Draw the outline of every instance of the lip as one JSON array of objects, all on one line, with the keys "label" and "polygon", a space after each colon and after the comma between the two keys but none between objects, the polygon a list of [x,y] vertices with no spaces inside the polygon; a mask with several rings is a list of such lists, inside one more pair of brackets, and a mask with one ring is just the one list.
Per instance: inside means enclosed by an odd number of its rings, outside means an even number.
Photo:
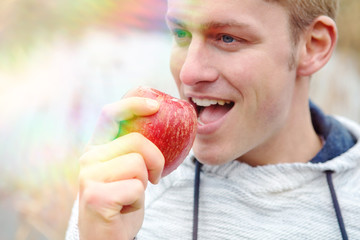
[{"label": "lip", "polygon": [[196,109],[197,105],[190,99],[194,98],[207,99],[213,99],[227,101],[231,101],[234,105],[229,111],[216,121],[206,124],[203,123],[198,120],[197,134],[200,135],[209,135],[214,133],[220,129],[224,124],[228,116],[232,111],[235,106],[235,105],[234,101],[222,99],[214,97],[204,96],[198,97],[200,96],[190,96],[192,97],[188,97],[188,100]]}]

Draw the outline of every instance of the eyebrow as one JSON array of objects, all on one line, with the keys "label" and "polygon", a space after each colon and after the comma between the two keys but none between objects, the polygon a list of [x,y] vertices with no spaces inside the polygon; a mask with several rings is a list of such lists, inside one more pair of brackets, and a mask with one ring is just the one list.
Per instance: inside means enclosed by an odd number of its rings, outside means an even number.
[{"label": "eyebrow", "polygon": [[[215,29],[231,27],[244,28],[250,28],[252,27],[248,24],[244,23],[240,23],[236,21],[232,20],[228,21],[220,22],[215,21],[211,21],[207,23],[203,24],[201,24],[198,26],[202,29]],[[166,17],[167,21],[168,21],[182,28],[187,28],[187,24],[186,24],[180,20],[170,16],[168,16]]]},{"label": "eyebrow", "polygon": [[166,17],[167,22],[170,22],[183,28],[187,27],[186,26],[183,22],[173,17],[169,16]]}]

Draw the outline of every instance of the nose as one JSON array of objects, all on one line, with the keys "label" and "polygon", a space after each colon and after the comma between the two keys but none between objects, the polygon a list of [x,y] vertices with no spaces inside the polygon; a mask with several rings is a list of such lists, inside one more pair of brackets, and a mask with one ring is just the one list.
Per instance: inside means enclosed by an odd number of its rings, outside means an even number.
[{"label": "nose", "polygon": [[210,82],[215,81],[218,77],[218,72],[215,67],[214,62],[214,58],[211,48],[202,41],[201,40],[197,40],[193,38],[189,46],[188,46],[184,61],[180,71],[180,75],[179,77],[182,83],[186,85],[194,85],[200,82]]}]

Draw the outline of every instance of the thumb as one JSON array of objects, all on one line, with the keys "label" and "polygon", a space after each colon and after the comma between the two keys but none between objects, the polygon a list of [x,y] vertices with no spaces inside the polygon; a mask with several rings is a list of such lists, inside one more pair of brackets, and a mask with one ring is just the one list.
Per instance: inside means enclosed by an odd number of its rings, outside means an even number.
[{"label": "thumb", "polygon": [[134,118],[136,116],[146,116],[151,115],[157,112],[159,108],[159,103],[155,100],[147,98],[137,97],[130,97],[121,100],[117,102],[105,105],[102,110],[98,120],[93,134],[90,140],[89,145],[97,145],[104,144],[110,142],[116,138],[118,134],[120,122]]}]

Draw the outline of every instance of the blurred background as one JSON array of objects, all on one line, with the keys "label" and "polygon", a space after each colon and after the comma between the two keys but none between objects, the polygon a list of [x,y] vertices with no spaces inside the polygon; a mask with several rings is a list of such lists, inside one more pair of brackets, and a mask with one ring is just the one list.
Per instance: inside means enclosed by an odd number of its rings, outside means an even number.
[{"label": "blurred background", "polygon": [[[0,215],[0,239],[49,239],[53,240],[64,239],[65,231],[77,190],[78,159],[92,132],[100,110],[104,104],[118,100],[128,90],[139,85],[148,85],[177,96],[176,88],[168,68],[168,62],[171,40],[163,19],[166,9],[166,0],[0,0]],[[341,0],[341,7],[338,21],[340,37],[338,46],[334,57],[324,69],[312,78],[311,98],[329,114],[343,115],[360,123],[360,29],[358,25],[360,21],[360,0]]]}]

